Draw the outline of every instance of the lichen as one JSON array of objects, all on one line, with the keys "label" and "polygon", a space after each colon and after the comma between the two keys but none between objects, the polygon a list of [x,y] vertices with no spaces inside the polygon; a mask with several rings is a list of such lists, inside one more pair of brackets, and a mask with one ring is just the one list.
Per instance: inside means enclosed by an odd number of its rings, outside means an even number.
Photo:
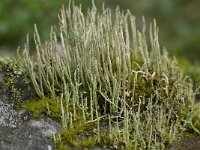
[{"label": "lichen", "polygon": [[[195,91],[193,91],[192,82],[190,78],[183,75],[175,60],[168,57],[167,51],[161,49],[158,40],[158,30],[155,19],[150,25],[150,36],[146,38],[146,25],[143,18],[143,29],[141,33],[137,28],[135,18],[130,12],[123,13],[116,9],[115,17],[115,22],[112,21],[110,9],[103,9],[103,13],[99,14],[96,9],[95,4],[85,17],[81,11],[81,8],[72,5],[72,9],[62,9],[59,16],[60,24],[60,43],[57,38],[56,31],[52,30],[49,41],[42,43],[36,25],[35,28],[35,44],[37,52],[37,59],[33,61],[29,53],[29,43],[27,42],[22,55],[19,53],[20,61],[19,66],[31,81],[35,91],[39,98],[22,104],[22,108],[31,111],[36,118],[45,117],[50,117],[56,120],[62,124],[63,130],[57,135],[56,140],[57,148],[63,149],[65,146],[82,148],[87,147],[92,147],[97,144],[110,147],[114,149],[165,149],[176,137],[181,131],[182,126],[186,131],[189,124],[195,132],[199,132],[198,122],[199,118],[196,114],[197,110],[189,111],[193,106]],[[13,86],[13,77],[5,82]],[[185,112],[192,112],[193,115],[189,116],[185,115],[183,108]],[[11,87],[11,91],[17,95],[16,91]],[[146,39],[151,39],[149,45]],[[61,50],[57,49],[60,44]],[[102,128],[107,128],[104,132]]]}]

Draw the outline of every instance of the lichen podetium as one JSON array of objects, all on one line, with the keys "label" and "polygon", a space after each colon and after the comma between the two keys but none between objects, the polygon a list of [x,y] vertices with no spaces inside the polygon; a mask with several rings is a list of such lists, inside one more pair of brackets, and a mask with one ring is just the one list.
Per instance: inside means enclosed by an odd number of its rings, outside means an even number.
[{"label": "lichen podetium", "polygon": [[[57,35],[53,28],[50,34],[50,40],[45,42],[41,41],[36,25],[35,28],[35,35],[36,59],[32,61],[29,51],[29,43],[27,37],[27,43],[23,50],[23,53],[19,53],[20,62],[19,67],[24,70],[31,81],[38,96],[42,99],[54,100],[59,109],[60,118],[63,128],[59,135],[54,136],[57,146],[61,149],[71,146],[80,147],[77,143],[82,138],[86,140],[81,147],[88,145],[102,145],[104,143],[103,147],[108,147],[114,149],[165,149],[179,135],[187,131],[187,127],[183,125],[183,119],[188,117],[182,111],[189,112],[193,106],[195,93],[192,89],[192,82],[190,78],[183,75],[175,60],[168,57],[167,50],[161,49],[158,39],[158,30],[155,19],[149,26],[149,30],[150,36],[147,36],[145,19],[143,17],[142,31],[138,30],[134,16],[128,10],[126,13],[122,12],[117,8],[113,16],[110,8],[103,8],[102,13],[98,12],[94,4],[91,10],[88,10],[87,15],[83,14],[80,7],[70,4],[67,9],[62,8],[59,17],[59,34]],[[66,135],[71,134],[69,130],[76,132],[77,120],[81,116],[83,124],[94,123],[92,127],[92,136],[95,140],[87,137],[88,131],[78,138],[66,139]],[[48,108],[52,102],[46,101]]]}]

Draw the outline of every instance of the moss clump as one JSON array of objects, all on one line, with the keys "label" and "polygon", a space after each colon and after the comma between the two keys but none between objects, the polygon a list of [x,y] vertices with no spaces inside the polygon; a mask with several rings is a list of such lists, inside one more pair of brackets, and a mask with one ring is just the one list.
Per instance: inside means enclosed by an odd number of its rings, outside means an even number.
[{"label": "moss clump", "polygon": [[99,145],[103,147],[113,147],[114,141],[108,132],[104,132],[100,134],[100,138]]},{"label": "moss clump", "polygon": [[21,107],[18,109],[24,109],[29,111],[32,112],[34,118],[38,118],[36,119],[43,117],[49,117],[59,122],[61,122],[61,113],[60,104],[58,100],[54,98],[43,98],[41,99],[35,99],[27,101],[28,102],[21,103]]},{"label": "moss clump", "polygon": [[95,123],[85,123],[85,122],[82,117],[83,116],[78,116],[74,122],[73,123],[73,127],[66,129],[61,130],[58,134],[57,136],[61,137],[59,138],[61,139],[57,139],[55,143],[58,150],[64,146],[64,145],[69,147],[84,148],[92,148],[96,145],[97,141],[97,137],[94,128],[95,130]]},{"label": "moss clump", "polygon": [[66,145],[67,144],[62,143],[64,142],[60,140],[56,140],[55,142],[56,148],[58,150],[68,150],[68,149]]}]

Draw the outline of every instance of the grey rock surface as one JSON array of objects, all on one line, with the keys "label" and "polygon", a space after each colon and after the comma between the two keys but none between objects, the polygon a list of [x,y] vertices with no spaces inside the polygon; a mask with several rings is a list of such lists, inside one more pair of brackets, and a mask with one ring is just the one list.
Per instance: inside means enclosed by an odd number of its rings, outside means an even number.
[{"label": "grey rock surface", "polygon": [[189,136],[187,137],[181,138],[177,138],[176,140],[171,146],[168,150],[200,150],[200,137],[198,136]]},{"label": "grey rock surface", "polygon": [[[28,111],[24,110],[19,110],[15,109],[16,102],[13,101],[13,99],[10,99],[9,91],[3,86],[4,76],[2,71],[0,71],[0,125],[0,150],[54,150],[55,148],[53,140],[48,137],[51,135],[57,133],[60,128],[61,128],[59,124],[50,119],[46,119],[36,120],[33,119]],[[21,100],[20,98],[19,101]]]},{"label": "grey rock surface", "polygon": [[13,104],[11,104],[4,102],[5,100],[5,98],[2,98],[6,96],[0,95],[0,125],[3,126],[17,127],[19,124],[18,114],[16,110],[13,109]]},{"label": "grey rock surface", "polygon": [[52,141],[46,137],[39,131],[37,129],[31,128],[25,125],[26,126],[21,126],[17,128],[9,127],[0,126],[0,149],[3,150],[51,150],[55,149],[53,141]]},{"label": "grey rock surface", "polygon": [[61,128],[60,124],[56,123],[56,122],[49,118],[45,119],[35,120],[31,120],[27,122],[28,126],[34,128],[38,130],[45,136],[49,136],[57,133]]}]

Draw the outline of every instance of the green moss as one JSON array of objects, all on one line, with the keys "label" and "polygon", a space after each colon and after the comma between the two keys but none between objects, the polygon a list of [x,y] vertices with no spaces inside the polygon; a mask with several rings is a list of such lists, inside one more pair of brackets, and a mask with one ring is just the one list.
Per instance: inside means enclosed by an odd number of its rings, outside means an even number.
[{"label": "green moss", "polygon": [[88,137],[88,138],[79,142],[79,146],[81,147],[92,148],[95,146],[96,142],[96,138],[92,137]]},{"label": "green moss", "polygon": [[200,107],[198,106],[199,107],[195,107],[192,113],[193,113],[192,117],[192,121],[193,125],[199,132],[200,134]]},{"label": "green moss", "polygon": [[58,150],[68,150],[67,146],[60,140],[56,140],[55,142],[56,148]]},{"label": "green moss", "polygon": [[25,102],[20,105],[22,105],[20,109],[25,109],[32,112],[33,113],[33,117],[36,118],[41,118],[42,116],[46,116],[51,118],[59,122],[61,121],[61,114],[60,103],[54,98],[44,98],[37,100],[38,99],[34,99],[30,101]]},{"label": "green moss", "polygon": [[140,68],[144,63],[144,62],[142,58],[137,56],[136,58],[136,55],[133,53],[130,54],[130,59],[132,67],[131,69],[136,70],[140,70],[139,66]]},{"label": "green moss", "polygon": [[100,140],[99,144],[104,147],[112,147],[114,142],[110,135],[108,134],[110,133],[105,132],[103,133],[101,133],[100,136]]},{"label": "green moss", "polygon": [[61,140],[57,140],[56,142],[57,148],[58,149],[64,145],[66,145],[70,147],[85,148],[93,148],[95,145],[97,140],[96,135],[95,131],[94,133],[95,125],[94,123],[85,123],[83,119],[80,114],[77,116],[77,120],[74,121],[73,126],[72,128],[68,129],[64,129],[59,132],[59,134],[61,138]]}]

